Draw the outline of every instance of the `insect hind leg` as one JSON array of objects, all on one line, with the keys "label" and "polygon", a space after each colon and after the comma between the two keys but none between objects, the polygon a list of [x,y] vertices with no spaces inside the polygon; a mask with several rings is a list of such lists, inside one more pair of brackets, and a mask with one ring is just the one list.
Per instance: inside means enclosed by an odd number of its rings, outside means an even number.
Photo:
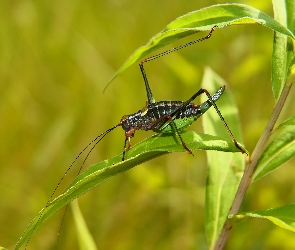
[{"label": "insect hind leg", "polygon": [[[208,90],[202,88],[196,93],[197,95],[195,96],[201,95],[199,94],[205,93],[210,101],[211,101],[213,106],[217,113],[219,117],[223,123],[227,131],[231,137],[234,144],[235,144],[236,148],[240,150],[242,154],[247,154],[243,148],[241,148],[234,136],[225,120],[220,111],[215,103],[215,101],[212,97],[208,91]],[[225,88],[225,86],[224,86],[220,89],[223,91],[219,94],[221,95]]]}]

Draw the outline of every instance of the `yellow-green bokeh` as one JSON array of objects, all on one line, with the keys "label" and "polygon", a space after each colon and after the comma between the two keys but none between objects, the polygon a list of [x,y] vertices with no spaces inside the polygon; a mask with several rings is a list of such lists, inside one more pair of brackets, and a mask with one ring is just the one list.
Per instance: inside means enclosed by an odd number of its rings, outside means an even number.
[{"label": "yellow-green bokeh", "polygon": [[[59,180],[70,164],[84,147],[99,134],[119,122],[123,115],[135,112],[145,105],[146,95],[140,71],[137,65],[131,67],[113,82],[103,95],[102,90],[109,79],[134,50],[145,43],[178,16],[194,10],[225,1],[137,1],[133,0],[89,1],[68,0],[62,1],[4,1],[0,3],[0,154],[0,246],[12,248],[29,222],[46,203]],[[148,162],[112,179],[79,199],[80,207],[95,241],[98,249],[206,249],[206,241],[204,233],[204,197],[206,178],[206,163],[205,152],[195,152],[195,158],[185,153],[173,154]],[[273,32],[259,25],[229,27],[216,31],[211,39],[182,51],[146,64],[147,75],[156,100],[185,100],[199,89],[204,67],[208,65],[228,82],[239,108],[244,140],[247,150],[252,151],[271,113],[274,103],[271,87],[271,58]],[[242,207],[243,211],[257,210],[283,205],[294,202],[294,159],[250,187]],[[287,247],[292,244],[294,235],[267,222],[254,220],[234,227],[228,243],[228,249],[257,249],[276,248],[283,238]],[[54,216],[32,236],[28,249],[55,249],[62,213]],[[124,144],[124,133],[119,127],[110,134],[97,146],[86,165],[92,164],[121,152]],[[79,249],[72,215],[68,211],[58,243],[58,249]],[[271,1],[237,1],[248,4],[272,15]],[[292,114],[293,90],[280,118],[281,122]],[[152,134],[138,131],[132,140],[133,144]],[[78,170],[80,161],[67,177],[62,187],[67,186]],[[202,130],[201,123],[197,122],[190,129]],[[200,36],[198,35],[183,40],[189,41]]]}]

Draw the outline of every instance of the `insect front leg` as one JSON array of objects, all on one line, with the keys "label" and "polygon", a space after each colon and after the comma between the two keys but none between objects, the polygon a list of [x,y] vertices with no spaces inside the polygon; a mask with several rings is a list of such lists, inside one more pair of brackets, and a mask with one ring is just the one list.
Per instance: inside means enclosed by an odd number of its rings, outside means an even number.
[{"label": "insect front leg", "polygon": [[[133,137],[136,130],[137,129],[133,128],[128,131],[126,131],[125,136],[124,148],[122,157],[122,161],[126,160],[125,159],[125,155],[126,151],[128,151],[131,147],[131,142],[130,144],[131,137]],[[128,145],[126,148],[127,140],[128,141]]]}]

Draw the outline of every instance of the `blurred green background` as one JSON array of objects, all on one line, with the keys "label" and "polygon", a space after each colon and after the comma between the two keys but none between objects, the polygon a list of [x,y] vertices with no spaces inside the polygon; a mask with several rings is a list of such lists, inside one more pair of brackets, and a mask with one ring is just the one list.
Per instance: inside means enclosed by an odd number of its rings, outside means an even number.
[{"label": "blurred green background", "polygon": [[[110,78],[131,53],[177,17],[191,11],[225,1],[137,1],[133,0],[87,1],[70,0],[56,1],[8,1],[2,0],[0,4],[0,120],[0,191],[1,195],[0,210],[0,246],[12,249],[24,229],[45,204],[64,172],[82,149],[99,134],[119,122],[123,115],[135,112],[145,106],[146,96],[140,71],[137,65],[131,67],[113,82],[103,95],[102,90]],[[79,198],[80,207],[96,243],[98,249],[206,249],[206,239],[204,233],[204,201],[207,165],[205,152],[199,151],[193,157],[187,153],[171,154],[146,163],[118,176]],[[239,108],[245,145],[248,150],[252,151],[271,113],[274,104],[270,76],[273,32],[259,25],[229,27],[218,30],[213,34],[212,39],[155,61],[146,64],[147,75],[156,100],[185,100],[199,89],[204,67],[208,65],[227,81],[234,95]],[[251,186],[242,205],[242,211],[270,208],[294,202],[294,160],[288,162],[282,167]],[[289,249],[294,243],[294,234],[279,228],[266,221],[254,220],[234,226],[226,249]],[[44,224],[32,237],[28,249],[56,249],[56,241],[63,212],[59,212]],[[124,132],[119,128],[108,135],[95,149],[86,165],[87,166],[122,152],[124,141]],[[64,222],[57,249],[79,249],[72,215],[69,209]],[[260,9],[272,16],[271,1],[235,1],[245,3]],[[291,100],[295,98],[292,91],[279,121],[286,119],[292,112]],[[60,190],[68,185],[77,173],[81,160],[67,177]],[[133,144],[153,134],[148,132],[137,132]],[[184,39],[173,46],[207,35],[205,33]],[[202,132],[201,121],[194,123],[191,129]]]}]

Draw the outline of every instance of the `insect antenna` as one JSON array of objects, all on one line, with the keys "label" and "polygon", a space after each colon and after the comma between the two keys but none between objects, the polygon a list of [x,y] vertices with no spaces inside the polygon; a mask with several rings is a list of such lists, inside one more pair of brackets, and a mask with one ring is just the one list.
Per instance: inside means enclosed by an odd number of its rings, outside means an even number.
[{"label": "insect antenna", "polygon": [[[120,123],[115,126],[109,129],[102,133],[90,142],[78,155],[70,165],[60,180],[47,202],[45,207],[41,210],[44,211],[40,214],[38,219],[35,225],[32,230],[32,232],[29,237],[26,243],[25,249],[26,249],[28,245],[32,235],[36,228],[45,210],[49,205],[51,201],[57,190],[68,173],[77,160],[78,160],[87,148],[89,148],[95,141],[95,144],[91,147],[78,171],[77,176],[79,175],[84,165],[90,154],[99,142],[109,133],[117,127],[123,125]],[[67,209],[68,205],[67,203],[63,216],[60,228],[58,234],[57,241],[58,243],[58,241],[62,226],[65,216]],[[30,224],[27,226],[29,227],[33,221],[33,219]]]}]

